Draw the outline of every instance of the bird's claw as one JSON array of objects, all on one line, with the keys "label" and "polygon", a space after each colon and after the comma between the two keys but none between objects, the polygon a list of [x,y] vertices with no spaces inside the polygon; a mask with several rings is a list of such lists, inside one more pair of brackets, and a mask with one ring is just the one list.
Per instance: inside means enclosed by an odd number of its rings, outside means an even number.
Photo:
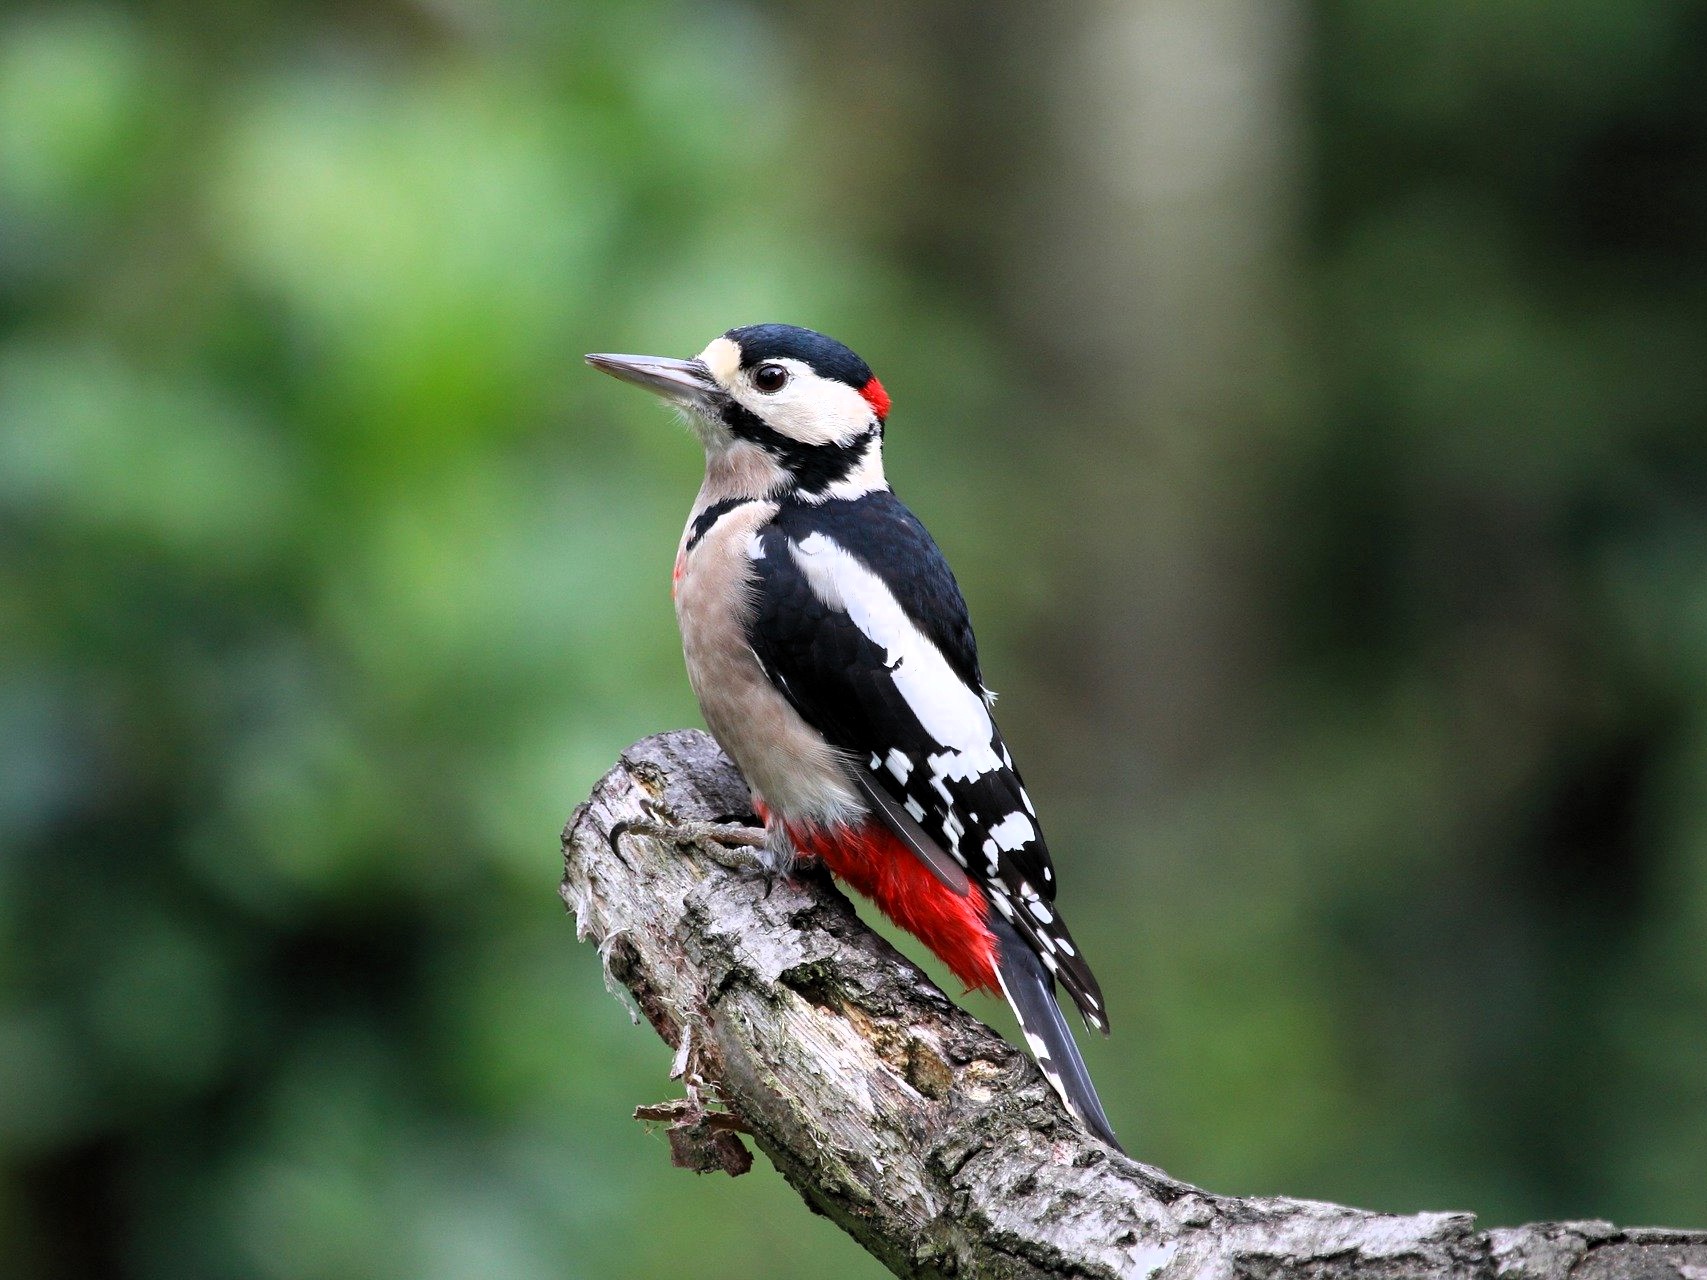
[{"label": "bird's claw", "polygon": [[765,830],[736,822],[710,821],[667,821],[654,816],[623,820],[613,825],[610,832],[610,844],[614,852],[622,836],[644,836],[668,841],[680,847],[694,846],[719,865],[731,870],[751,871],[756,863],[763,867],[763,860],[739,851],[761,848],[766,844]]}]

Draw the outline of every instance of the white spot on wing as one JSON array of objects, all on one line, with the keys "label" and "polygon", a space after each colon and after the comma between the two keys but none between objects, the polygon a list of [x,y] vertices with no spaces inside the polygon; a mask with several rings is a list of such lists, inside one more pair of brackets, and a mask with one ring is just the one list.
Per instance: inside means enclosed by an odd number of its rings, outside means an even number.
[{"label": "white spot on wing", "polygon": [[1006,851],[1017,851],[1037,838],[1036,827],[1025,814],[1014,812],[1009,814],[989,830],[990,836],[997,846]]},{"label": "white spot on wing", "polygon": [[923,806],[914,798],[909,797],[904,804],[905,811],[916,821],[922,822],[925,818],[926,812]]},{"label": "white spot on wing", "polygon": [[958,847],[959,839],[965,832],[964,826],[956,813],[951,810],[946,813],[943,822],[943,830],[953,846]]},{"label": "white spot on wing", "polygon": [[891,748],[887,755],[886,766],[893,777],[900,783],[905,786],[913,769],[913,762],[897,748]]},{"label": "white spot on wing", "polygon": [[927,758],[936,779],[946,778],[961,781],[968,781],[998,770],[1003,767],[988,743],[963,750],[951,750],[933,754]]}]

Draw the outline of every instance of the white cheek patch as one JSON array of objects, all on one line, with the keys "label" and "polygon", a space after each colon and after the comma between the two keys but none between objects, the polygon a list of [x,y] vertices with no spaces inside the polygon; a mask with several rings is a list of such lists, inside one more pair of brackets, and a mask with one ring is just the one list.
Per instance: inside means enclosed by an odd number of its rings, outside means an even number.
[{"label": "white cheek patch", "polygon": [[[790,378],[780,391],[768,394],[757,391],[738,371],[738,350],[734,360],[737,369],[726,378],[720,367],[702,355],[737,402],[754,413],[770,428],[802,443],[817,446],[848,443],[871,431],[875,423],[874,411],[857,389],[838,381],[821,377],[804,362],[789,357],[766,361],[789,369]],[[721,338],[706,348],[709,355],[720,341],[734,349],[734,344]],[[730,361],[726,352],[713,353],[720,363]]]}]

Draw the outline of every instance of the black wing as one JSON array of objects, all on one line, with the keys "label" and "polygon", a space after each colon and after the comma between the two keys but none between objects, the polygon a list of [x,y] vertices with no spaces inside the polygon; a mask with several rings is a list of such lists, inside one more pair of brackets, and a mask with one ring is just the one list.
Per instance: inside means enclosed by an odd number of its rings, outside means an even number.
[{"label": "black wing", "polygon": [[1052,907],[1056,883],[1048,849],[1023,784],[989,712],[966,606],[952,574],[928,532],[891,492],[881,491],[850,500],[784,503],[773,521],[758,532],[749,641],[763,668],[804,718],[867,770],[866,783],[881,789],[933,842],[988,891],[991,901],[1061,981],[1093,1025],[1106,1030],[1106,1016],[1097,984]]}]

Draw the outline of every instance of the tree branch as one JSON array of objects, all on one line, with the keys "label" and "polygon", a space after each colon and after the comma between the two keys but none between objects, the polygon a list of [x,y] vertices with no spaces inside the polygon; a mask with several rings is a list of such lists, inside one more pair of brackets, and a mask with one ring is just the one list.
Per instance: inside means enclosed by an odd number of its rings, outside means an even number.
[{"label": "tree branch", "polygon": [[743,1173],[748,1159],[738,1133],[747,1133],[812,1208],[826,1214],[900,1277],[1109,1277],[1476,1277],[1505,1280],[1639,1276],[1665,1280],[1707,1280],[1707,1233],[1617,1227],[1599,1221],[1477,1231],[1469,1213],[1387,1215],[1313,1201],[1216,1196],[1110,1151],[1073,1125],[1030,1060],[946,998],[919,970],[864,926],[822,872],[770,882],[754,872],[727,868],[728,853],[666,831],[670,825],[745,814],[751,802],[739,775],[706,734],[688,730],[648,738],[627,751],[565,828],[563,893],[583,937],[598,944],[613,991],[624,988],[677,1057],[671,1076],[685,1080],[687,1098],[640,1111],[643,1119],[668,1122],[677,1164]]}]

